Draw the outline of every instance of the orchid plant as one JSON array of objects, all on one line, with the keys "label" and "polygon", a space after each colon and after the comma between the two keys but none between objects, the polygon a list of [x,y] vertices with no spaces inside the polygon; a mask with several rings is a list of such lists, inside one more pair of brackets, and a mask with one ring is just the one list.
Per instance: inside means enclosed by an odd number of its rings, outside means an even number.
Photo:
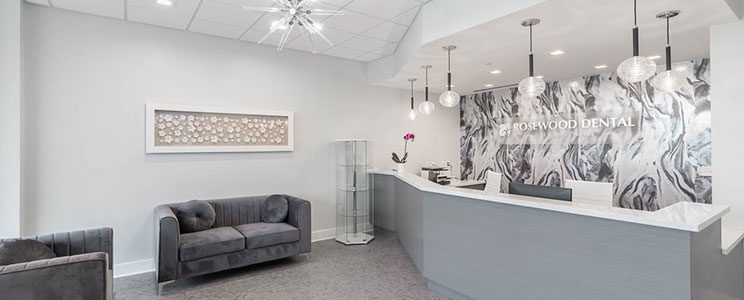
[{"label": "orchid plant", "polygon": [[412,133],[408,133],[403,137],[404,141],[404,148],[403,157],[401,158],[395,153],[393,151],[392,156],[392,160],[396,163],[402,164],[407,162],[408,155],[407,150],[407,144],[409,141],[413,142],[416,136]]}]

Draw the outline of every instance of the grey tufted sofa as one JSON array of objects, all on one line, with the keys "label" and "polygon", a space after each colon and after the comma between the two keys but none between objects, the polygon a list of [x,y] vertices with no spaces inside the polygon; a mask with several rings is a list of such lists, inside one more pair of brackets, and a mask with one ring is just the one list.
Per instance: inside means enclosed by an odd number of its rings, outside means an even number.
[{"label": "grey tufted sofa", "polygon": [[160,205],[155,208],[156,238],[157,242],[156,257],[157,280],[159,284],[158,293],[162,293],[162,286],[177,279],[206,274],[311,252],[311,205],[309,201],[287,195],[282,195],[288,200],[288,215],[284,223],[261,223],[261,205],[268,195],[224,199],[206,200],[214,207],[216,214],[215,223],[211,229],[197,232],[181,234],[177,217],[179,203]]},{"label": "grey tufted sofa", "polygon": [[24,263],[0,266],[0,299],[35,299],[64,300],[81,299],[85,300],[112,299],[112,274],[113,232],[111,228],[100,228],[87,230],[57,233],[23,238],[37,240],[45,244],[54,251],[57,257]]}]

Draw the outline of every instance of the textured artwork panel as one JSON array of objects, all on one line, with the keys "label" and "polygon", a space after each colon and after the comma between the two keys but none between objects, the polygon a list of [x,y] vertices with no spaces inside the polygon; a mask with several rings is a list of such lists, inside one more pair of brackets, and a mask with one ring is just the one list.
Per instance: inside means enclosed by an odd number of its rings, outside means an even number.
[{"label": "textured artwork panel", "polygon": [[[712,180],[699,174],[700,167],[711,165],[711,147],[709,59],[700,59],[674,64],[673,68],[686,74],[689,84],[679,92],[663,93],[655,90],[647,82],[629,84],[617,79],[613,73],[549,82],[545,93],[537,98],[521,98],[516,88],[506,88],[477,93],[463,97],[461,101],[461,178],[484,179],[487,169],[504,174],[505,180],[522,183],[561,186],[566,179],[614,183],[614,206],[646,210],[656,210],[680,201],[712,203]],[[518,132],[506,125],[521,122],[560,120],[576,120],[580,125],[583,120],[599,119],[619,115],[633,125],[595,128],[584,128],[550,131],[528,131]]]},{"label": "textured artwork panel", "polygon": [[193,112],[170,111],[156,110],[154,123],[155,139],[155,146],[241,146],[245,145],[258,146],[286,146],[288,142],[288,117],[281,116]]}]

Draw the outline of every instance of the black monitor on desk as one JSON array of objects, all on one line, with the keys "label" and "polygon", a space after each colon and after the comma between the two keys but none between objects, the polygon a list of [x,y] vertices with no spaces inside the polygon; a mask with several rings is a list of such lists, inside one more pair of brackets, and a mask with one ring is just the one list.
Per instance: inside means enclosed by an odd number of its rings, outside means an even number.
[{"label": "black monitor on desk", "polygon": [[572,190],[568,188],[553,187],[547,186],[534,185],[514,183],[509,183],[509,188],[508,193],[512,194],[535,197],[544,198],[563,201],[572,201]]}]

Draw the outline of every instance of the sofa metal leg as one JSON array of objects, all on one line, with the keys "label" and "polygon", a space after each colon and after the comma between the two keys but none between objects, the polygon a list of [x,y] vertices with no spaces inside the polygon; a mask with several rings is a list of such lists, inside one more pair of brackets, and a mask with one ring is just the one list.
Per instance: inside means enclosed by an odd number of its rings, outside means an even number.
[{"label": "sofa metal leg", "polygon": [[162,294],[163,287],[168,284],[174,282],[174,280],[170,280],[172,281],[159,282],[158,285],[158,296],[161,296]]}]

